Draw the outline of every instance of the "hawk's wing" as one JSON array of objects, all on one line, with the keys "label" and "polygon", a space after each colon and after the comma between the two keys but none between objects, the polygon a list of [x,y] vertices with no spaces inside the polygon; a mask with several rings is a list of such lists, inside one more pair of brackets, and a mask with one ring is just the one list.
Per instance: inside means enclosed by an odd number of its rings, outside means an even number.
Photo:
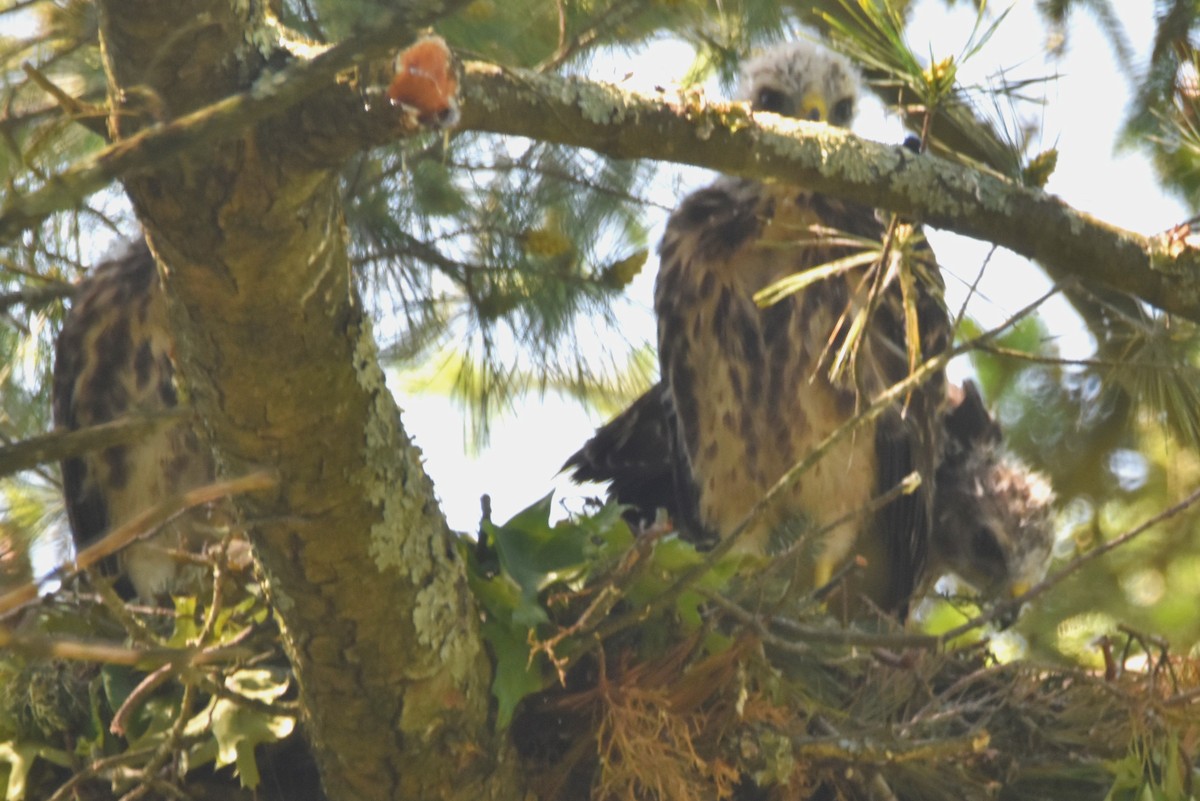
[{"label": "hawk's wing", "polygon": [[[164,358],[170,345],[154,334],[152,319],[158,316],[152,284],[157,281],[153,259],[147,247],[141,242],[123,257],[97,266],[91,276],[80,286],[57,341],[53,388],[53,413],[56,426],[72,431],[116,419],[134,407],[166,408],[177,404],[169,360]],[[68,458],[62,465],[65,498],[69,521],[77,545],[85,546],[103,534],[113,522],[105,489],[128,483],[127,446],[115,446],[100,453]],[[134,330],[149,324],[150,332],[142,334]],[[138,369],[144,380],[138,381]]]},{"label": "hawk's wing", "polygon": [[[878,420],[875,437],[879,466],[878,493],[892,488],[914,471],[923,483],[917,492],[899,497],[875,516],[891,557],[900,568],[892,573],[894,598],[909,599],[922,583],[929,558],[930,536],[938,492],[937,471],[946,447],[943,415],[947,394],[947,382],[940,371]],[[881,291],[882,298],[871,323],[882,345],[876,349],[887,386],[907,378],[914,348],[922,360],[942,354],[952,343],[952,324],[944,304],[942,276],[921,231],[902,225],[906,233],[896,243],[906,253],[892,256],[905,261],[895,269],[909,271],[912,290],[908,299],[916,320],[917,342],[909,342],[908,313],[899,275],[893,274]]]},{"label": "hawk's wing", "polygon": [[670,400],[662,383],[657,383],[634,401],[632,405],[596,431],[592,438],[566,461],[562,469],[571,471],[571,478],[577,482],[607,482],[609,499],[633,507],[632,522],[647,524],[654,520],[658,509],[664,509],[671,518],[677,517],[677,509],[669,452],[674,416]]}]

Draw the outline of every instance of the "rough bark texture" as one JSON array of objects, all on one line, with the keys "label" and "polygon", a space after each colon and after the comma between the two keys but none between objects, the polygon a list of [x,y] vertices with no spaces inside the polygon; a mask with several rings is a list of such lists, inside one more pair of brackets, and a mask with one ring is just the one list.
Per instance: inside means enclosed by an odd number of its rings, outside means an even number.
[{"label": "rough bark texture", "polygon": [[[327,792],[334,799],[488,797],[506,778],[487,720],[489,670],[475,624],[476,614],[432,489],[385,385],[367,320],[350,281],[335,173],[291,159],[264,126],[127,180],[126,186],[162,262],[186,388],[212,436],[223,469],[231,475],[262,467],[278,471],[278,491],[245,500],[241,507],[283,628]],[[127,135],[149,120],[171,119],[248,87],[280,54],[254,3],[163,4],[157,0],[116,0],[102,4],[102,37],[111,91],[113,136]]]},{"label": "rough bark texture", "polygon": [[[1073,209],[1054,196],[930,156],[918,156],[901,147],[870,142],[841,131],[760,117],[752,119],[741,108],[667,96],[646,97],[601,84],[471,63],[464,66],[462,127],[591,148],[615,157],[667,159],[761,180],[787,179],[827,194],[903,212],[931,225],[1000,244],[1039,262],[1057,279],[1071,278],[1135,295],[1164,310],[1200,321],[1200,250],[1176,236],[1147,237],[1114,226]],[[262,119],[267,110],[283,110],[275,98],[230,80],[230,92],[244,91],[189,121],[173,122],[163,111],[163,96],[134,92],[122,115],[149,115],[168,124],[142,135],[134,148],[119,142],[32,194],[5,199],[0,216],[0,238],[10,238],[55,210],[68,208],[118,175],[161,167],[235,138],[237,126]],[[385,109],[368,107],[346,91],[317,93],[306,82],[327,72],[331,78],[339,58],[322,68],[293,74],[299,83],[287,93],[297,104],[285,115],[263,121],[260,131],[285,133],[287,140],[272,138],[272,147],[283,145],[298,162],[323,167],[405,131],[397,119],[389,126]]]},{"label": "rough bark texture", "polygon": [[908,214],[934,226],[1000,244],[1045,266],[1055,278],[1071,277],[1133,294],[1162,309],[1200,322],[1200,251],[1168,237],[1147,237],[1113,226],[1074,209],[1051,195],[930,156],[917,155],[899,145],[881,145],[838,129],[764,115],[751,119],[744,106],[708,103],[699,98],[646,97],[610,86],[470,63],[465,68],[463,127],[591,148],[615,157],[649,157],[708,167],[725,173],[763,180],[787,180],[812,190]]}]

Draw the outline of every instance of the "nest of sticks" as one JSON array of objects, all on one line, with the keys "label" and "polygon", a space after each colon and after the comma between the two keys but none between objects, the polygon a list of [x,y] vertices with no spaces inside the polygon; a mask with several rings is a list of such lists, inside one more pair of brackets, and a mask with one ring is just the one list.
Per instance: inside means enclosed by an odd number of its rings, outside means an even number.
[{"label": "nest of sticks", "polygon": [[[960,648],[881,620],[869,628],[845,627],[812,610],[805,616],[756,616],[712,595],[708,608],[720,623],[666,646],[645,647],[646,628],[607,638],[584,658],[574,660],[554,687],[523,700],[511,729],[519,751],[538,776],[535,788],[542,799],[820,799],[952,801],[1015,799],[1191,798],[1200,767],[1200,659],[1176,656],[1130,632],[1125,655],[1110,651],[1107,671],[997,659],[986,639]],[[725,645],[714,650],[711,637],[719,636]]]}]

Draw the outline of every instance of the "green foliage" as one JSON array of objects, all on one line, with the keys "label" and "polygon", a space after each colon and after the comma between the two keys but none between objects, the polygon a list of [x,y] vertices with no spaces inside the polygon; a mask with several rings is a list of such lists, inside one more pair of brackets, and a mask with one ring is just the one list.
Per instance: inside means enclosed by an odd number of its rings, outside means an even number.
[{"label": "green foliage", "polygon": [[[1009,126],[996,98],[1001,96],[1014,97],[1023,86],[1002,85],[1003,89],[962,86],[958,80],[959,66],[980,53],[1007,16],[1007,10],[988,21],[989,15],[982,3],[977,12],[975,27],[956,55],[931,53],[924,59],[906,42],[906,19],[900,4],[875,0],[838,0],[840,8],[821,13],[834,45],[858,63],[887,104],[899,111],[908,126],[920,134],[922,149],[974,167],[985,166],[1011,178],[1020,175],[1024,143],[1019,126]],[[994,115],[982,112],[989,106],[978,101],[984,96],[997,111]]]},{"label": "green foliage", "polygon": [[428,360],[442,366],[447,348],[457,352],[453,361],[471,368],[455,381],[455,395],[470,411],[475,441],[484,441],[492,418],[525,392],[573,383],[581,393],[595,395],[615,378],[599,369],[579,349],[576,331],[584,320],[597,315],[611,318],[610,307],[645,260],[645,233],[640,218],[638,193],[650,174],[649,166],[597,157],[583,158],[563,148],[539,144],[514,145],[497,137],[463,136],[405,146],[379,160],[362,158],[347,173],[347,210],[356,264],[368,285],[365,291],[390,312],[387,354],[399,366],[408,368]]},{"label": "green foliage", "polygon": [[1164,186],[1175,191],[1194,209],[1200,208],[1200,98],[1196,90],[1196,78],[1200,57],[1195,46],[1195,37],[1200,21],[1200,11],[1193,2],[1175,1],[1160,4],[1149,66],[1139,72],[1139,84],[1123,135],[1123,145],[1149,151]]},{"label": "green foliage", "polygon": [[[8,762],[8,800],[47,798],[80,765],[115,756],[125,773],[115,784],[137,784],[140,770],[167,754],[177,760],[181,778],[201,767],[234,765],[241,787],[258,787],[262,746],[272,746],[293,736],[297,714],[283,699],[292,692],[292,677],[258,587],[251,587],[214,613],[194,596],[177,596],[174,616],[167,621],[150,619],[151,627],[136,634],[140,640],[150,637],[158,649],[174,649],[179,670],[148,682],[157,665],[98,664],[91,660],[25,657],[18,652],[6,652],[0,660],[0,764]],[[24,631],[88,646],[102,644],[116,648],[127,632],[105,607],[69,597],[25,611]],[[252,642],[253,667],[241,664],[241,657],[187,665],[196,654]],[[107,784],[117,777],[100,771],[89,780]],[[170,629],[155,633],[155,626],[167,622]]]},{"label": "green foliage", "polygon": [[1127,72],[1132,72],[1133,58],[1132,48],[1112,0],[1038,0],[1037,6],[1052,27],[1054,37],[1052,44],[1060,53],[1068,43],[1069,29],[1068,23],[1070,17],[1077,7],[1090,13],[1105,34],[1119,62]]},{"label": "green foliage", "polygon": [[467,562],[470,587],[486,613],[482,631],[492,649],[496,664],[493,692],[498,702],[497,727],[506,728],[520,699],[547,686],[549,661],[537,642],[551,632],[552,613],[546,606],[548,593],[578,593],[591,575],[610,567],[615,560],[632,543],[632,535],[620,516],[621,507],[609,504],[595,516],[552,526],[549,522],[552,495],[548,495],[500,526],[485,520],[481,528],[482,542],[460,541],[460,551]]},{"label": "green foliage", "polygon": [[1132,741],[1129,754],[1122,759],[1111,762],[1109,767],[1114,775],[1114,783],[1104,801],[1169,801],[1194,797],[1190,789],[1195,777],[1195,771],[1177,733],[1165,737],[1155,738],[1139,738]]},{"label": "green foliage", "polygon": [[[727,556],[714,564],[706,554],[698,552],[692,544],[676,537],[667,537],[656,543],[648,561],[649,568],[629,585],[627,597],[635,609],[653,603],[663,595],[665,589],[686,578],[687,586],[677,596],[673,605],[674,614],[685,633],[695,632],[703,625],[702,612],[708,592],[716,592],[728,588],[741,563],[739,556]],[[721,640],[707,640],[708,644],[722,645]]]},{"label": "green foliage", "polygon": [[[525,393],[573,384],[572,394],[593,402],[629,380],[581,354],[575,332],[590,317],[613,322],[612,306],[646,258],[642,191],[654,173],[653,165],[615,161],[554,146],[469,134],[407,142],[360,158],[346,170],[347,215],[356,265],[365,282],[365,296],[377,299],[380,313],[388,317],[384,342],[397,365],[406,369],[430,360],[440,364],[448,347],[465,370],[454,382],[454,395],[470,413],[471,444],[485,443],[491,421]],[[570,64],[577,71],[594,52],[637,45],[667,30],[697,43],[697,79],[713,69],[731,77],[738,57],[760,41],[779,38],[789,24],[784,8],[764,0],[745,0],[734,5],[688,0],[665,3],[619,0],[571,4],[477,0],[439,24],[438,31],[462,54],[510,65],[551,69]],[[368,0],[289,5],[284,15],[318,40],[334,40],[369,23],[381,6]]]},{"label": "green foliage", "polygon": [[[589,351],[592,328],[618,324],[625,290],[647,262],[651,244],[645,220],[654,165],[624,162],[552,145],[465,133],[421,137],[359,156],[342,173],[355,273],[377,317],[389,360],[414,389],[451,394],[470,411],[476,443],[485,437],[487,423],[525,394],[552,390],[618,410],[653,379],[654,355],[642,342],[630,354]],[[1029,130],[1013,107],[1036,82],[964,88],[958,72],[1007,20],[979,4],[978,26],[968,40],[926,54],[908,43],[908,4],[845,0],[808,3],[605,0],[579,3],[477,0],[437,27],[463,56],[584,75],[592,58],[669,34],[695,46],[694,81],[715,73],[728,82],[747,51],[813,22],[868,71],[876,89],[940,155],[987,168],[1031,186],[1044,186],[1059,154],[1052,148],[1026,159]],[[1110,540],[1167,506],[1200,482],[1200,340],[1191,324],[1147,313],[1140,303],[1071,295],[1097,339],[1096,358],[1080,364],[1061,363],[1049,321],[1028,317],[972,358],[979,381],[1004,426],[1008,445],[1053,479],[1063,507],[1061,556]],[[506,728],[522,699],[554,685],[592,647],[598,625],[624,621],[637,633],[618,643],[646,661],[662,656],[665,645],[695,634],[702,655],[719,655],[730,641],[705,618],[712,594],[739,590],[735,560],[716,563],[673,535],[637,542],[614,507],[552,526],[548,496],[502,525],[484,523],[482,543],[460,542],[496,666],[497,727]],[[280,653],[267,664],[204,673],[213,682],[182,691],[191,674],[136,706],[123,739],[108,731],[114,712],[133,696],[147,669],[14,659],[0,663],[0,770],[10,798],[39,797],[38,771],[144,747],[179,749],[187,767],[234,764],[245,787],[258,785],[258,748],[292,734],[291,684]],[[99,148],[104,89],[94,3],[69,0],[29,4],[38,24],[28,35],[0,37],[5,117],[0,127],[0,174],[7,193],[25,192]],[[1036,654],[1101,668],[1095,640],[1125,624],[1167,634],[1182,648],[1200,640],[1200,523],[1194,513],[1163,522],[1139,540],[1090,565],[1043,600],[1020,624]],[[16,441],[48,427],[52,343],[69,289],[112,238],[137,235],[129,211],[115,193],[103,193],[0,250],[0,438]],[[1151,151],[1163,182],[1200,208],[1200,101],[1195,90],[1197,5],[1182,0],[1160,3],[1152,55],[1128,122],[1126,145]],[[1111,798],[1179,797],[1186,766],[1178,741],[1146,740],[1112,763]],[[0,483],[0,532],[24,546],[60,521],[54,465]],[[250,627],[269,626],[261,600],[247,597],[222,609],[210,627],[196,599],[180,598],[173,626],[155,644],[180,649],[231,643]],[[322,41],[337,41],[370,23],[386,5],[373,0],[284,2],[284,20]],[[1039,5],[1064,36],[1074,9],[1089,11],[1105,26],[1120,60],[1130,52],[1110,0],[1042,0]],[[48,613],[38,629],[52,635],[123,640],[125,630],[94,609],[67,620]],[[936,632],[959,624],[964,608],[938,604],[926,623]],[[822,275],[816,271],[773,290],[796,291]],[[62,111],[50,84],[79,104]],[[959,334],[970,339],[983,331],[968,319]],[[852,269],[870,253],[827,268]]]},{"label": "green foliage", "polygon": [[[1058,360],[1049,328],[1040,317],[1023,320],[995,342],[996,348],[972,352],[972,361],[984,393],[999,414],[1007,445],[1051,477],[1062,510],[1059,555],[1069,556],[1112,539],[1180,499],[1200,482],[1194,435],[1196,345],[1191,324],[1148,317],[1128,317],[1110,308],[1106,338],[1095,361],[1075,365]],[[1194,610],[1200,601],[1200,520],[1193,510],[1160,524],[1132,543],[1085,567],[1076,578],[1035,605],[1021,623],[1039,651],[1086,661],[1095,657],[1094,640],[1101,635],[1116,635],[1118,623],[1170,634],[1174,641],[1185,644],[1200,641]],[[980,330],[968,319],[959,334],[969,339]]]},{"label": "green foliage", "polygon": [[[485,519],[477,542],[462,538],[458,547],[468,567],[468,581],[485,614],[482,629],[495,661],[493,692],[498,704],[497,727],[505,728],[522,698],[547,688],[596,643],[589,634],[605,622],[605,614],[638,614],[639,655],[649,660],[672,640],[701,630],[706,593],[728,589],[741,559],[727,556],[714,564],[691,544],[673,536],[654,536],[635,549],[635,539],[621,516],[625,507],[610,503],[593,513],[550,524],[552,495],[547,495],[500,526]],[[668,606],[660,604],[666,590],[686,577],[687,583]],[[705,641],[714,652],[728,645],[725,638],[713,635]]]},{"label": "green foliage", "polygon": [[[282,741],[292,734],[297,719],[291,714],[276,714],[247,706],[235,700],[213,696],[207,706],[189,720],[184,729],[184,736],[201,739],[202,745],[185,753],[185,771],[212,761],[218,767],[234,764],[242,787],[254,789],[260,785],[260,777],[255,752],[257,746]],[[224,678],[225,688],[236,698],[250,699],[268,705],[289,691],[290,671],[278,669],[244,669],[233,672]]]},{"label": "green foliage", "polygon": [[1109,360],[1105,385],[1118,388],[1137,400],[1143,412],[1167,427],[1188,450],[1200,450],[1200,335],[1195,324],[1158,314],[1143,313],[1138,318],[1123,321],[1127,324],[1115,330],[1103,349]]},{"label": "green foliage", "polygon": [[0,140],[0,177],[9,189],[25,189],[40,182],[45,175],[62,170],[76,159],[100,145],[100,138],[69,116],[55,113],[57,103],[37,81],[51,85],[72,98],[80,105],[72,110],[79,119],[102,125],[102,115],[97,115],[91,105],[103,102],[105,84],[99,66],[99,54],[95,46],[98,21],[94,4],[78,0],[68,0],[62,3],[36,3],[31,10],[37,21],[33,35],[17,38],[8,36],[0,37],[0,100],[7,110],[3,136]]}]

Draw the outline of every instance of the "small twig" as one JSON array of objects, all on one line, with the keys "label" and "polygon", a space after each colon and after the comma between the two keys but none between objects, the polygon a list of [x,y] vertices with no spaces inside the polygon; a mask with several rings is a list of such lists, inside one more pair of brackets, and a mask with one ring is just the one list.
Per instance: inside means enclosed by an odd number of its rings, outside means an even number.
[{"label": "small twig", "polygon": [[36,309],[58,300],[72,296],[77,288],[73,285],[65,282],[54,281],[42,286],[30,287],[23,287],[12,292],[0,293],[0,313],[6,313],[11,307],[19,305],[31,309]]},{"label": "small twig", "polygon": [[798,760],[825,760],[852,763],[856,765],[869,764],[883,766],[919,762],[934,764],[980,755],[986,750],[990,742],[990,735],[984,729],[963,737],[942,740],[912,741],[897,740],[882,744],[841,736],[825,738],[799,737],[793,738],[793,756]]},{"label": "small twig", "polygon": [[848,577],[852,574],[860,573],[864,569],[866,560],[858,556],[849,559],[836,570],[824,584],[812,590],[803,605],[823,603],[834,591],[841,587]]},{"label": "small twig", "polygon": [[[965,694],[969,686],[986,679],[997,673],[1011,671],[1011,664],[1001,664],[984,666],[960,677],[949,686],[936,693],[931,692],[925,706],[910,715],[905,724],[905,730],[920,724],[928,725],[936,722],[941,717],[960,714],[964,707],[960,702],[952,709],[947,708],[947,699],[951,699],[961,693]],[[990,712],[1001,708],[1001,702],[992,700],[994,695],[990,693],[984,693],[972,698],[974,703],[969,706]],[[987,642],[982,642],[973,647],[980,648],[987,648]]]},{"label": "small twig", "polygon": [[0,627],[0,648],[13,650],[32,657],[60,659],[151,668],[165,665],[178,666],[184,665],[197,666],[209,664],[233,662],[250,658],[256,653],[253,649],[229,643],[204,649],[188,648],[153,647],[137,648],[103,641],[80,638],[67,638],[60,635],[44,636],[15,633],[6,627]]},{"label": "small twig", "polygon": [[[839,517],[811,531],[805,531],[781,553],[774,555],[768,571],[785,564],[799,556],[811,540],[820,538],[838,527],[850,522],[873,515],[898,498],[914,493],[921,486],[921,477],[914,471],[905,477],[888,491],[876,496],[864,506]],[[840,570],[824,586],[813,591],[810,595],[814,601],[818,602],[836,587],[838,582],[845,576],[845,570]]]},{"label": "small twig", "polygon": [[28,78],[41,89],[53,98],[58,105],[69,117],[78,121],[84,118],[99,118],[99,126],[88,126],[103,136],[105,132],[104,120],[107,114],[102,107],[95,106],[81,102],[67,93],[35,67],[28,62],[23,62],[21,66]]},{"label": "small twig", "polygon": [[[977,350],[994,355],[1039,364],[1067,366],[1112,368],[1127,367],[1129,363],[1116,360],[1072,358],[1055,357],[1030,353],[1010,348],[990,344],[980,346]],[[1138,367],[1161,369],[1178,368],[1178,365],[1170,365],[1151,362],[1139,361]]]},{"label": "small twig", "polygon": [[[88,567],[115,553],[136,540],[144,538],[193,507],[199,506],[236,495],[273,489],[277,483],[277,477],[266,471],[259,471],[239,478],[220,481],[173,495],[155,506],[143,511],[96,542],[79,552],[70,568]],[[0,598],[0,614],[4,611],[3,598]]]},{"label": "small twig", "polygon": [[142,771],[144,776],[151,782],[155,780],[158,772],[175,753],[188,721],[192,713],[196,697],[196,687],[190,683],[185,683],[183,694],[176,719],[151,759],[144,767]]},{"label": "small twig", "polygon": [[122,625],[134,643],[149,646],[155,646],[161,644],[152,630],[128,608],[124,600],[117,595],[109,579],[99,575],[97,571],[89,567],[86,571],[89,577],[90,583],[96,592],[102,604]]},{"label": "small twig", "polygon": [[989,266],[994,255],[998,251],[998,246],[993,244],[989,249],[973,281],[969,284],[967,293],[960,307],[953,320],[951,331],[957,331],[966,315],[967,309],[972,298],[979,296],[978,288]]},{"label": "small twig", "polygon": [[[1035,310],[1062,289],[1062,284],[1057,284],[1048,291],[1021,309],[998,326],[974,338],[925,361],[907,377],[882,392],[871,405],[837,428],[783,475],[751,509],[738,525],[709,551],[703,561],[685,572],[669,586],[639,609],[614,618],[606,619],[594,629],[601,640],[636,625],[647,616],[671,604],[733,548],[742,534],[753,526],[771,507],[775,500],[787,491],[840,441],[879,416],[946,366],[951,359],[995,338]],[[944,636],[943,643],[951,638]]]},{"label": "small twig", "polygon": [[[264,491],[276,487],[277,479],[265,470],[239,478],[217,482],[171,496],[155,506],[141,512],[77,554],[74,561],[60,568],[52,576],[56,578],[69,577],[111,555],[138,539],[151,533],[191,508],[231,496],[249,492]],[[0,618],[20,606],[36,599],[38,594],[38,585],[31,582],[0,596]]]},{"label": "small twig", "polygon": [[211,578],[212,582],[212,593],[210,603],[201,629],[191,643],[195,646],[201,646],[211,635],[215,627],[220,612],[223,606],[223,590],[222,590],[224,570],[227,558],[229,545],[234,534],[230,533],[222,541],[218,557],[212,560]]},{"label": "small twig", "polygon": [[875,772],[868,782],[868,786],[871,793],[871,797],[880,801],[900,801],[899,797],[897,796],[881,773]]},{"label": "small twig", "polygon": [[623,596],[621,590],[642,573],[650,563],[650,554],[655,544],[668,530],[665,525],[656,525],[636,539],[633,547],[624,554],[621,561],[598,586],[588,589],[595,594],[592,602],[583,611],[572,625],[562,629],[546,640],[536,641],[532,629],[530,633],[531,656],[539,651],[544,653],[558,672],[560,681],[565,684],[566,661],[555,654],[556,647],[566,639],[587,631],[591,620],[602,621]]},{"label": "small twig", "polygon": [[[1163,638],[1141,632],[1124,623],[1119,623],[1117,629],[1128,637],[1129,643],[1136,642],[1142,649],[1151,668],[1146,673],[1152,682],[1160,670],[1165,669],[1172,682],[1174,692],[1179,692],[1179,680],[1169,657],[1169,643]],[[1158,649],[1159,655],[1156,660],[1153,655],[1154,649]],[[1121,663],[1125,662],[1124,654]]]},{"label": "small twig", "polygon": [[769,630],[761,617],[747,610],[732,600],[713,590],[702,589],[698,591],[712,604],[740,623],[748,627],[764,644],[777,648],[783,652],[802,655],[810,653],[810,649],[805,644],[790,641],[776,635]]},{"label": "small twig", "polygon": [[143,776],[141,780],[143,783],[120,798],[118,801],[136,801],[149,795],[152,791],[158,793],[160,798],[168,796],[179,801],[193,801],[193,797],[174,784],[159,778],[151,776]]},{"label": "small twig", "polygon": [[1171,706],[1184,706],[1200,700],[1200,686],[1182,693],[1178,693],[1164,700],[1164,704]]},{"label": "small twig", "polygon": [[125,416],[109,422],[72,431],[57,431],[34,437],[0,448],[0,477],[9,475],[49,462],[58,461],[92,451],[132,442],[157,430],[179,422],[192,413],[185,406],[159,412]]},{"label": "small twig", "polygon": [[142,661],[145,652],[136,648],[101,641],[18,634],[5,627],[0,627],[0,648],[10,649],[32,657],[63,659],[124,665],[135,665]]},{"label": "small twig", "polygon": [[771,622],[773,627],[787,631],[794,635],[797,639],[812,643],[822,643],[880,648],[919,648],[933,650],[943,647],[943,641],[937,636],[900,631],[892,632],[871,632],[842,627],[832,628],[806,626],[788,618],[776,617]]},{"label": "small twig", "polygon": [[552,71],[560,66],[571,57],[598,39],[606,26],[621,23],[638,10],[638,6],[643,4],[642,0],[625,0],[625,2],[617,2],[605,9],[589,27],[574,36],[568,41],[566,37],[566,28],[563,4],[558,2],[559,18],[559,42],[553,55],[534,69],[540,72]]},{"label": "small twig", "polygon": [[46,801],[67,801],[67,799],[81,797],[75,791],[77,787],[85,781],[103,776],[110,770],[123,767],[137,762],[153,753],[153,748],[141,748],[95,760],[83,769],[72,776],[49,797]]},{"label": "small twig", "polygon": [[142,679],[121,705],[114,715],[109,726],[109,732],[119,736],[124,736],[126,732],[126,721],[129,716],[140,707],[147,698],[174,676],[175,672],[171,665],[165,665],[153,671]]},{"label": "small twig", "polygon": [[[941,646],[938,637],[905,632],[885,633],[860,631],[843,627],[835,629],[803,626],[791,618],[779,617],[766,618],[751,612],[715,590],[699,589],[699,593],[721,610],[748,627],[766,644],[788,653],[799,654],[810,653],[809,643],[821,643],[878,648],[916,647],[933,650]],[[795,635],[795,639],[787,639],[775,633],[772,628],[785,630]],[[841,575],[836,575],[826,586],[835,585],[841,581]],[[846,572],[854,563],[849,563],[840,573]]]},{"label": "small twig", "polygon": [[1078,556],[1062,568],[1049,575],[1022,595],[1011,600],[995,604],[978,617],[940,635],[942,640],[947,642],[968,632],[983,626],[1037,598],[1089,563],[1133,540],[1155,525],[1182,513],[1200,501],[1200,487],[1187,497],[1118,536]]}]

